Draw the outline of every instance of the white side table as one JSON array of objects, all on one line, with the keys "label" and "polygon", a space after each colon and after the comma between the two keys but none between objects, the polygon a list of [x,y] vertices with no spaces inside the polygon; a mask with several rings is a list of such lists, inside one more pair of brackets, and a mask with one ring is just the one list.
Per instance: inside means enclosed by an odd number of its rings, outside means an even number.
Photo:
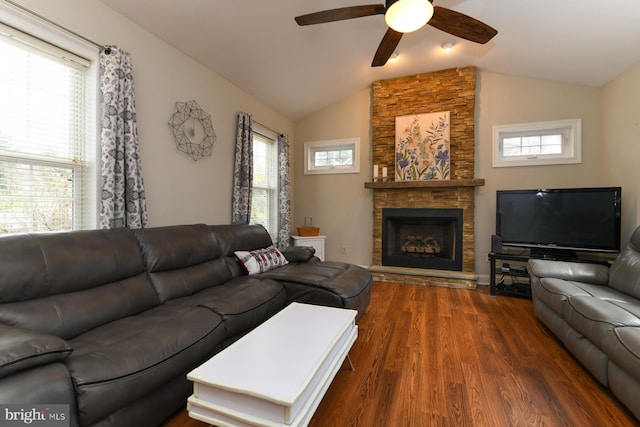
[{"label": "white side table", "polygon": [[315,255],[322,261],[324,261],[325,255],[325,242],[326,236],[322,235],[316,236],[303,236],[291,235],[291,241],[293,246],[302,246],[313,247],[315,250]]}]

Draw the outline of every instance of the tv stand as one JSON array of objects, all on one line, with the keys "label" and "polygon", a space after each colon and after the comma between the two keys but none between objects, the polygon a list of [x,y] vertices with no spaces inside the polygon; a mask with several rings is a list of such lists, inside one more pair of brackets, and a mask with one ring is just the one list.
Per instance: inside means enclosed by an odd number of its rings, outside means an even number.
[{"label": "tv stand", "polygon": [[580,259],[574,251],[556,250],[550,252],[546,250],[538,251],[526,251],[520,254],[504,253],[498,253],[492,252],[488,254],[490,265],[490,296],[501,295],[531,298],[530,280],[526,267],[530,258],[543,259],[558,261],[578,262],[595,264],[610,265],[609,261],[591,259],[593,260]]},{"label": "tv stand", "polygon": [[[490,267],[490,295],[494,296],[498,295],[513,296],[527,298],[531,299],[531,292],[529,275],[526,269],[527,262],[530,257],[526,255],[517,255],[501,253],[493,253],[489,253]],[[501,260],[500,266],[495,265]]]},{"label": "tv stand", "polygon": [[578,257],[576,251],[568,249],[552,248],[530,248],[530,258],[545,259],[551,260],[568,261],[577,261]]}]

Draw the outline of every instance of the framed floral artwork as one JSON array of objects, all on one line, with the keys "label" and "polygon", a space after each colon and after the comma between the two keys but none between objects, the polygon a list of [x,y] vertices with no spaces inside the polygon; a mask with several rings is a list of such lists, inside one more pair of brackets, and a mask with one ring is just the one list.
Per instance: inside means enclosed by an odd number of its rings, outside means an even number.
[{"label": "framed floral artwork", "polygon": [[396,117],[395,131],[396,135],[395,148],[395,181],[438,180],[450,180],[450,112],[442,112],[400,116]]}]

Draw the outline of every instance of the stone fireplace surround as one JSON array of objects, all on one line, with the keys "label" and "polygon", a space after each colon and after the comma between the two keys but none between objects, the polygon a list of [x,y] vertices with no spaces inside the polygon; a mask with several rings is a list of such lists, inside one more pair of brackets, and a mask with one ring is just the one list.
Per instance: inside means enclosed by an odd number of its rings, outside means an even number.
[{"label": "stone fireplace surround", "polygon": [[[375,280],[463,288],[476,288],[477,277],[475,273],[474,234],[474,203],[476,186],[484,185],[484,179],[475,179],[475,107],[476,67],[466,67],[373,82],[372,96],[372,163],[389,168],[391,182],[366,182],[365,187],[373,190],[373,261],[371,269]],[[435,270],[387,266],[382,266],[382,212],[383,208],[462,208],[462,271]],[[427,113],[450,111],[450,141],[451,179],[440,181],[420,181],[394,182],[395,148],[395,116]]]}]

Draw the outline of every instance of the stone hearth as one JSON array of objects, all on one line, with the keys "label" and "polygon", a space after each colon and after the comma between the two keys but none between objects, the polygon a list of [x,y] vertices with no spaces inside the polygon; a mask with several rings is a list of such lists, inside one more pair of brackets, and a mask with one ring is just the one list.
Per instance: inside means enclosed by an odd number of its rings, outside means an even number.
[{"label": "stone hearth", "polygon": [[[450,140],[451,180],[446,181],[394,182],[392,171],[389,182],[366,183],[365,187],[374,190],[373,264],[372,269],[375,280],[465,288],[476,288],[474,242],[474,210],[475,186],[484,185],[484,180],[474,178],[475,142],[475,95],[476,73],[475,67],[462,68],[374,82],[373,87],[373,112],[372,116],[373,152],[373,163],[393,171],[395,163],[395,116],[450,111]],[[383,208],[425,208],[462,209],[462,271],[454,271],[386,266],[382,264],[382,212]]]}]

